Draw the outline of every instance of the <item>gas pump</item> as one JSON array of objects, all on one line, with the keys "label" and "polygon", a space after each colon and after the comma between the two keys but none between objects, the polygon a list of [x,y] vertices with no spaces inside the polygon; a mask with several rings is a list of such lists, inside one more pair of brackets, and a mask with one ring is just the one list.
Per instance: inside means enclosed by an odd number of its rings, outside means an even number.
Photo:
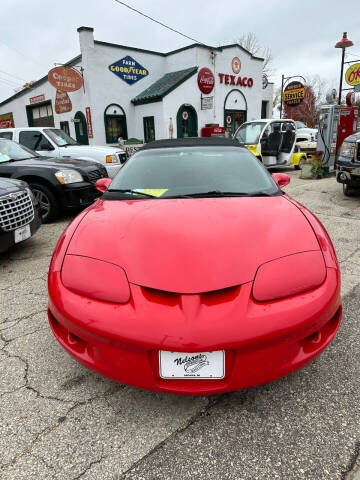
[{"label": "gas pump", "polygon": [[353,106],[354,98],[354,92],[349,92],[346,96],[346,107],[341,107],[340,112],[340,121],[339,126],[338,143],[337,148],[339,151],[345,138],[359,131],[360,130],[359,113],[359,106]]},{"label": "gas pump", "polygon": [[335,105],[336,91],[332,90],[326,95],[327,105],[321,106],[319,116],[318,134],[317,143],[317,151],[321,151],[324,152],[322,164],[330,170],[334,169],[337,145],[338,130],[340,113],[340,105]]}]

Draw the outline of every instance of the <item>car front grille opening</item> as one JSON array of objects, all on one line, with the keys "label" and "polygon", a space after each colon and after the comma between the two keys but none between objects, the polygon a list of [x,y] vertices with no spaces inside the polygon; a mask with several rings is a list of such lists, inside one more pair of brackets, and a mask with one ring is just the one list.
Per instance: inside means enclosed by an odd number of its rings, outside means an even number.
[{"label": "car front grille opening", "polygon": [[13,193],[0,197],[0,227],[5,231],[12,231],[18,228],[26,225],[32,221],[34,217],[34,210],[32,201],[29,195],[26,191]]}]

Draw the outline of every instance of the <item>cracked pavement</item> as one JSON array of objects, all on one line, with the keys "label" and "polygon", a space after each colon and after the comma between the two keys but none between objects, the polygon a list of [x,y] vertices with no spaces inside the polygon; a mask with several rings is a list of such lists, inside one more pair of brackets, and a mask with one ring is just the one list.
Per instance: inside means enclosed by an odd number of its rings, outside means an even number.
[{"label": "cracked pavement", "polygon": [[225,395],[206,397],[185,397],[148,392],[118,384],[89,371],[70,357],[58,344],[48,328],[46,313],[47,294],[46,290],[47,268],[58,237],[69,221],[70,217],[42,227],[33,238],[19,245],[0,257],[0,480],[62,479],[67,480],[193,479],[290,480],[312,479],[317,480],[360,479],[360,347],[359,313],[360,306],[360,197],[348,198],[343,196],[341,186],[332,178],[320,180],[301,180],[298,173],[288,169],[292,180],[286,191],[317,214],[328,230],[335,245],[341,266],[344,309],[343,323],[333,344],[311,364],[299,372],[267,385]]}]

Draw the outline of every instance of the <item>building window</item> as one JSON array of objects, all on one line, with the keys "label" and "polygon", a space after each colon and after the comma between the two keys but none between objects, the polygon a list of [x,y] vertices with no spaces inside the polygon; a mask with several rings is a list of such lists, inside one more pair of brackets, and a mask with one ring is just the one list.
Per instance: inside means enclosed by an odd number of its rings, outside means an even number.
[{"label": "building window", "polygon": [[118,139],[121,138],[125,140],[128,138],[127,131],[126,116],[124,111],[119,105],[115,104],[111,104],[105,109],[104,116],[105,131],[106,137],[106,142],[111,144],[118,143]]},{"label": "building window", "polygon": [[144,139],[145,143],[147,143],[155,140],[155,131],[154,120],[154,116],[150,116],[146,117],[143,117],[144,133]]},{"label": "building window", "polygon": [[268,118],[268,103],[270,102],[266,101],[262,101],[261,112],[261,118]]},{"label": "building window", "polygon": [[63,121],[61,122],[60,123],[60,129],[64,131],[69,135],[70,135],[69,124],[69,122],[67,121]]}]

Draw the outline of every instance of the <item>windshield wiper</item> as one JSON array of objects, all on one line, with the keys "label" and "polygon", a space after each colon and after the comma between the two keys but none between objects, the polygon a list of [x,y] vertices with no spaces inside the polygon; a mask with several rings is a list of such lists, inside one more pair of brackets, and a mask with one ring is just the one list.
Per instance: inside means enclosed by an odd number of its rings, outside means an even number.
[{"label": "windshield wiper", "polygon": [[236,192],[216,190],[205,192],[199,192],[191,193],[183,195],[175,195],[172,197],[162,197],[165,198],[182,198],[211,197],[225,197],[229,196],[240,197],[266,196],[271,196],[273,195],[263,191],[247,192]]},{"label": "windshield wiper", "polygon": [[159,198],[154,195],[148,194],[149,193],[140,192],[136,190],[130,189],[109,189],[106,191],[110,192],[114,192],[134,194],[150,198]]}]

